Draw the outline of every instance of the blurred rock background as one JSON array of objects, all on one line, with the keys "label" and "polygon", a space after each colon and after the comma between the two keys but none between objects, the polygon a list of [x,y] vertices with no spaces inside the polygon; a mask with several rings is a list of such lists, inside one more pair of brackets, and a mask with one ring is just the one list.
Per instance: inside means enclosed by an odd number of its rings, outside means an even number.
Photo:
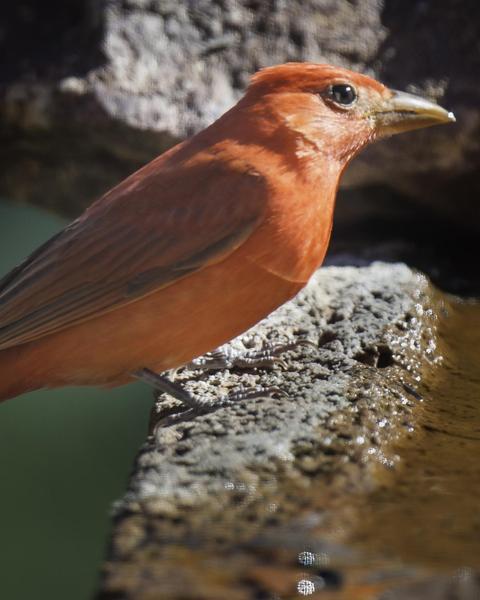
[{"label": "blurred rock background", "polygon": [[[391,86],[428,95],[456,112],[458,122],[454,127],[432,129],[392,140],[365,153],[350,168],[344,184],[356,187],[383,185],[409,197],[413,204],[444,215],[467,227],[479,228],[479,203],[473,199],[480,186],[475,172],[480,161],[479,124],[480,88],[477,81],[480,68],[479,4],[473,0],[412,1],[386,0],[108,0],[99,3],[92,0],[47,1],[23,0],[4,4],[0,40],[2,57],[0,101],[1,153],[0,193],[73,215],[125,175],[176,142],[208,125],[239,98],[253,72],[263,66],[290,61],[330,62],[371,74]],[[457,202],[451,202],[453,189]]]}]

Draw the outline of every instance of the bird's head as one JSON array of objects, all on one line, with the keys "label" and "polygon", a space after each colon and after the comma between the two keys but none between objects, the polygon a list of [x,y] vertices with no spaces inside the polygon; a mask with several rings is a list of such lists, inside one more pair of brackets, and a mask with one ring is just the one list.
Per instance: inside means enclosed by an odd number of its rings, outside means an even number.
[{"label": "bird's head", "polygon": [[320,153],[336,159],[345,165],[362,147],[374,140],[407,131],[455,121],[453,114],[434,103],[419,96],[392,90],[373,79],[364,75],[331,65],[304,63],[289,63],[263,69],[253,76],[245,98],[246,104],[255,103],[268,113],[270,111],[276,123],[282,123],[298,136],[298,155],[308,157]]}]

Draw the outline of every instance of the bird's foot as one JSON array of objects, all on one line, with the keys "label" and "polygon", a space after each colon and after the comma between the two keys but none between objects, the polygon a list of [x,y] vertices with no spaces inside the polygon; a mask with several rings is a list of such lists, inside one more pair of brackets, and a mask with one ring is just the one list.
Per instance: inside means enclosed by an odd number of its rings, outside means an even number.
[{"label": "bird's foot", "polygon": [[216,350],[192,361],[185,366],[190,369],[207,371],[238,368],[239,369],[250,369],[257,368],[272,369],[276,367],[283,369],[287,369],[287,363],[280,355],[303,346],[318,347],[310,340],[303,338],[298,339],[285,344],[273,344],[267,343],[263,345],[261,349],[242,352],[230,347],[220,350]]},{"label": "bird's foot", "polygon": [[178,400],[185,406],[185,410],[177,413],[170,414],[158,421],[156,426],[168,426],[192,419],[192,418],[244,400],[264,398],[269,398],[275,395],[286,396],[286,392],[275,386],[265,387],[258,386],[253,388],[241,389],[215,399],[208,399],[196,397],[191,394],[180,385],[171,381],[166,377],[146,368],[131,373],[134,377],[153,387],[156,390],[169,395]]}]

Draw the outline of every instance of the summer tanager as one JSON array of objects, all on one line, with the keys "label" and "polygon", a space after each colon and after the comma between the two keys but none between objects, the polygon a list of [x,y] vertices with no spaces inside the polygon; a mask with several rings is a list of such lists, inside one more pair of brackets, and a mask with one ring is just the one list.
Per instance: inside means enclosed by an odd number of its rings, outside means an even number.
[{"label": "summer tanager", "polygon": [[322,262],[329,240],[338,181],[350,160],[368,143],[396,133],[455,120],[452,114],[428,100],[391,90],[367,76],[327,65],[291,63],[260,70],[237,105],[202,132],[167,151],[109,191],[66,228],[44,244],[0,281],[0,400],[10,398],[28,390],[73,385],[118,386],[136,377],[148,377],[184,364],[240,334],[299,292]]}]

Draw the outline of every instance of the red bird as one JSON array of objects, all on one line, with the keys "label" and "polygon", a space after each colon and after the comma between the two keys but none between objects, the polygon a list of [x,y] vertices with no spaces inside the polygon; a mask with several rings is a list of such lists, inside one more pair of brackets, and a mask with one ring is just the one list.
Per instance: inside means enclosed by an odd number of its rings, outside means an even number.
[{"label": "red bird", "polygon": [[0,281],[0,401],[30,390],[68,385],[118,386],[139,377],[193,405],[195,400],[158,373],[178,367],[234,338],[298,293],[323,260],[329,240],[338,180],[351,159],[368,143],[399,132],[454,121],[453,115],[430,101],[388,89],[369,77],[328,65],[293,63],[263,69],[254,76],[242,100],[211,126],[153,160],[96,201],[84,214],[47,242]]}]

